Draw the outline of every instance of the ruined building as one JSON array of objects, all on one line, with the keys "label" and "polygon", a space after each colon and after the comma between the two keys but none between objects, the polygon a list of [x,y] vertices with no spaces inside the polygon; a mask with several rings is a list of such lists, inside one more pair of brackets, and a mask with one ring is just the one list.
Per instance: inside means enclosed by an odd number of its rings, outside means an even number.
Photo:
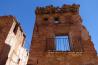
[{"label": "ruined building", "polygon": [[81,16],[79,14],[79,9],[80,5],[74,4],[72,5],[64,5],[61,7],[48,6],[44,7],[37,7],[35,12],[36,14],[36,19],[33,34],[31,45],[30,54],[28,62],[28,65],[98,65],[98,59],[96,51],[94,47],[94,45],[89,34],[89,33],[85,27],[83,26]]},{"label": "ruined building", "polygon": [[[25,42],[25,37],[26,37],[20,25],[17,21],[15,17],[11,16],[0,16],[0,65],[26,65],[26,64],[28,58],[28,54],[26,50],[25,49],[24,47],[24,51],[21,51],[22,48],[23,50],[24,40]],[[24,52],[24,56],[23,54]],[[20,53],[21,52],[23,53]],[[21,58],[22,57],[24,58]]]}]

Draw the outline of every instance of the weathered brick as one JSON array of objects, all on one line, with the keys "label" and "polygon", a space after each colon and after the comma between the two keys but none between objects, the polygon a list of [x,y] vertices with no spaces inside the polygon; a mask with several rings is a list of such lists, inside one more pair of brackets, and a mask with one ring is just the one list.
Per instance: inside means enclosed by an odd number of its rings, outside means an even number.
[{"label": "weathered brick", "polygon": [[[96,54],[96,51],[94,47],[93,42],[91,42],[91,38],[90,38],[89,34],[86,29],[82,24],[82,20],[80,15],[79,14],[79,5],[74,4],[72,5],[65,5],[60,8],[57,8],[52,6],[42,7],[38,7],[35,12],[36,12],[36,18],[35,25],[32,38],[30,54],[28,62],[28,65],[98,65],[98,58]],[[54,41],[50,40],[46,41],[48,40],[46,39],[52,38],[54,40],[53,38],[57,35],[66,35],[66,33],[69,37],[69,39],[71,46],[70,44],[71,50],[69,51],[63,51],[65,52],[59,51],[59,52],[55,50],[53,50],[54,45],[52,43],[54,43]],[[55,17],[59,18],[59,20],[57,21],[55,21]],[[52,47],[47,46],[47,42],[52,45],[50,46]],[[46,17],[47,19],[47,20],[45,19]]]}]

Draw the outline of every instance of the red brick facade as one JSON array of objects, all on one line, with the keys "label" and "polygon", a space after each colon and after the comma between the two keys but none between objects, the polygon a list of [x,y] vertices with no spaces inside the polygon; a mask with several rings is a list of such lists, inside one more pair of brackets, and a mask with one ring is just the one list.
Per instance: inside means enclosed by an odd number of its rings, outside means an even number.
[{"label": "red brick facade", "polygon": [[[98,65],[98,59],[95,48],[94,47],[93,42],[92,42],[90,37],[89,34],[86,29],[82,24],[82,20],[80,15],[79,14],[79,7],[81,6],[74,4],[72,5],[65,5],[60,8],[58,7],[49,6],[45,7],[39,7],[37,8],[35,14],[36,12],[36,18],[35,25],[34,29],[33,34],[31,45],[30,54],[29,58],[28,65]],[[68,35],[70,44],[70,51],[62,51],[64,52],[60,51],[59,52],[53,49],[56,47],[54,45],[54,39],[56,35]],[[49,45],[50,44],[52,45]]]}]

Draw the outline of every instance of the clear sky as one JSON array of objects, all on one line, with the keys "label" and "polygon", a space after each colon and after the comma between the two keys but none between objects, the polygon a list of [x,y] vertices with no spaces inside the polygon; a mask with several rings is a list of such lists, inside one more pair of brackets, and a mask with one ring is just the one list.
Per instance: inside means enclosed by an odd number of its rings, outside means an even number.
[{"label": "clear sky", "polygon": [[98,42],[97,44],[98,40],[98,27],[97,29],[98,25],[98,0],[0,0],[0,16],[7,15],[11,15],[15,16],[20,23],[22,27],[26,34],[26,40],[25,44],[26,42],[25,47],[28,48],[29,48],[31,41],[32,33],[35,21],[35,8],[38,6],[44,6],[48,5],[61,6],[64,4],[74,4],[72,3],[80,4],[80,14],[82,18],[83,22],[83,23],[89,32],[89,33],[91,36],[92,40],[94,43],[94,45],[97,51],[98,51]]}]

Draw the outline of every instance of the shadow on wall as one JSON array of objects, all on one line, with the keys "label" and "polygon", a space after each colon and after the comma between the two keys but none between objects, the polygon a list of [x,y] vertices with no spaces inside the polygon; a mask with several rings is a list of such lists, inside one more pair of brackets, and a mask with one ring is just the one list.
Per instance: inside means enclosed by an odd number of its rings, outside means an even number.
[{"label": "shadow on wall", "polygon": [[1,55],[0,53],[0,65],[5,65],[6,61],[8,58],[8,54],[10,50],[10,46],[6,44],[5,44],[2,49],[3,50]]}]

